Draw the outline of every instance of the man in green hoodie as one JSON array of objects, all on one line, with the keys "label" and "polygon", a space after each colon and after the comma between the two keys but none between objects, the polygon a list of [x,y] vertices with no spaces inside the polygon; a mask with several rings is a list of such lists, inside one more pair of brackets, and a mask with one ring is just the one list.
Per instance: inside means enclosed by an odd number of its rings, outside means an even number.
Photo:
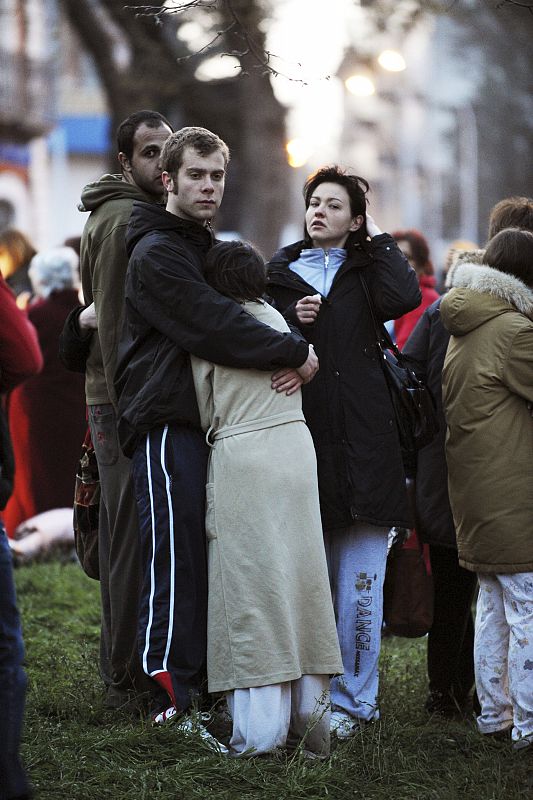
[{"label": "man in green hoodie", "polygon": [[118,157],[122,171],[122,175],[106,175],[85,187],[82,193],[80,209],[90,212],[81,240],[80,267],[85,306],[77,320],[80,337],[92,337],[85,370],[89,424],[99,467],[101,494],[99,525],[99,560],[102,612],[100,655],[100,671],[107,688],[106,705],[111,708],[138,707],[140,696],[149,692],[153,684],[144,674],[140,664],[136,643],[140,571],[138,520],[130,473],[131,463],[120,451],[116,427],[116,397],[113,382],[123,317],[125,279],[128,262],[124,237],[134,200],[158,204],[163,203],[165,195],[159,162],[162,146],[173,130],[163,115],[153,111],[138,111],[122,122],[117,131]]}]

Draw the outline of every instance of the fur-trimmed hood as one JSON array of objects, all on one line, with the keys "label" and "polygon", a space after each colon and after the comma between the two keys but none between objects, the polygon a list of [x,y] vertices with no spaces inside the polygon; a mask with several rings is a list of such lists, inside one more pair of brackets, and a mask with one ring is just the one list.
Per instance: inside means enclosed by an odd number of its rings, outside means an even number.
[{"label": "fur-trimmed hood", "polygon": [[443,299],[441,305],[441,316],[447,330],[454,336],[462,336],[493,318],[502,314],[517,311],[533,321],[533,290],[517,278],[487,265],[476,263],[459,261],[454,264],[448,276],[447,284],[452,289]]},{"label": "fur-trimmed hood", "polygon": [[451,248],[448,254],[447,260],[448,268],[446,272],[446,279],[445,284],[448,289],[451,285],[451,282],[455,268],[463,263],[482,264],[485,251],[483,249],[465,250]]}]

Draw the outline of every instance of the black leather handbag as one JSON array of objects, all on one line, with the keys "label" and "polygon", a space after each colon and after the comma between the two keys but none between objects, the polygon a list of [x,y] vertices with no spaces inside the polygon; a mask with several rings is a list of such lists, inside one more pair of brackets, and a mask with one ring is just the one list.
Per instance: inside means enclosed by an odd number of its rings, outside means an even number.
[{"label": "black leather handbag", "polygon": [[76,474],[73,515],[74,540],[77,555],[83,570],[88,577],[99,580],[98,532],[99,516],[100,488],[98,465],[89,429],[84,440]]},{"label": "black leather handbag", "polygon": [[434,400],[429,389],[419,380],[405,358],[392,340],[387,330],[383,324],[378,323],[372,299],[364,277],[360,274],[360,278],[370,310],[376,335],[376,345],[381,366],[383,370],[394,411],[397,429],[407,477],[414,477],[416,469],[416,452],[432,441],[439,429],[439,425]]}]

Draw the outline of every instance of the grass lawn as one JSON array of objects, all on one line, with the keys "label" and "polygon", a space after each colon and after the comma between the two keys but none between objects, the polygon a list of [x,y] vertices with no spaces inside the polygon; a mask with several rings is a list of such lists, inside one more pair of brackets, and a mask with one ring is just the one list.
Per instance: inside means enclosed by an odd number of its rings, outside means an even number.
[{"label": "grass lawn", "polygon": [[104,710],[102,703],[102,688],[97,672],[99,625],[98,583],[86,578],[77,564],[53,564],[20,568],[16,575],[26,643],[29,684],[23,754],[39,800],[153,800],[290,800],[344,800],[350,798],[394,800],[508,800],[533,798],[533,752],[512,754],[508,744],[482,739],[471,722],[448,722],[428,717],[422,708],[425,695],[425,640],[386,639],[382,651],[381,720],[348,742],[336,745],[328,762],[309,762],[297,755],[239,761],[213,756],[201,741],[180,736],[172,724],[157,729],[144,722]]}]

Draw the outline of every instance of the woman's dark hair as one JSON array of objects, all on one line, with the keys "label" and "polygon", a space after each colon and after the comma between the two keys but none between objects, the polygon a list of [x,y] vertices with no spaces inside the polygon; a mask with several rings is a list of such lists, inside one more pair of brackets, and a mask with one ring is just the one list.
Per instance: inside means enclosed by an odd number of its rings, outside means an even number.
[{"label": "woman's dark hair", "polygon": [[506,228],[495,235],[489,242],[484,253],[483,262],[488,265],[508,274],[515,276],[529,287],[533,288],[533,232],[514,228]]},{"label": "woman's dark hair", "polygon": [[[303,188],[303,193],[306,211],[308,209],[312,195],[318,186],[323,183],[335,183],[344,187],[349,195],[351,213],[352,217],[366,214],[366,208],[368,200],[366,196],[370,188],[368,182],[363,178],[348,172],[337,165],[332,165],[320,168],[308,177]],[[357,231],[350,234],[351,241],[361,241],[367,238],[366,222]],[[304,238],[306,243],[310,242],[310,237],[304,228]]]},{"label": "woman's dark hair", "polygon": [[208,251],[204,276],[207,282],[220,293],[238,302],[242,302],[261,299],[266,289],[266,270],[265,263],[261,255],[253,246],[246,242],[236,241],[223,241],[216,244]]},{"label": "woman's dark hair", "polygon": [[427,275],[434,275],[434,269],[430,256],[430,252],[428,243],[425,237],[416,229],[409,229],[405,230],[399,230],[391,233],[396,242],[407,241],[411,248],[413,262],[417,272]]},{"label": "woman's dark hair", "polygon": [[533,231],[533,199],[526,197],[513,196],[504,199],[497,203],[491,211],[489,221],[489,228],[488,235],[490,241],[497,233],[506,228],[518,228]]}]

